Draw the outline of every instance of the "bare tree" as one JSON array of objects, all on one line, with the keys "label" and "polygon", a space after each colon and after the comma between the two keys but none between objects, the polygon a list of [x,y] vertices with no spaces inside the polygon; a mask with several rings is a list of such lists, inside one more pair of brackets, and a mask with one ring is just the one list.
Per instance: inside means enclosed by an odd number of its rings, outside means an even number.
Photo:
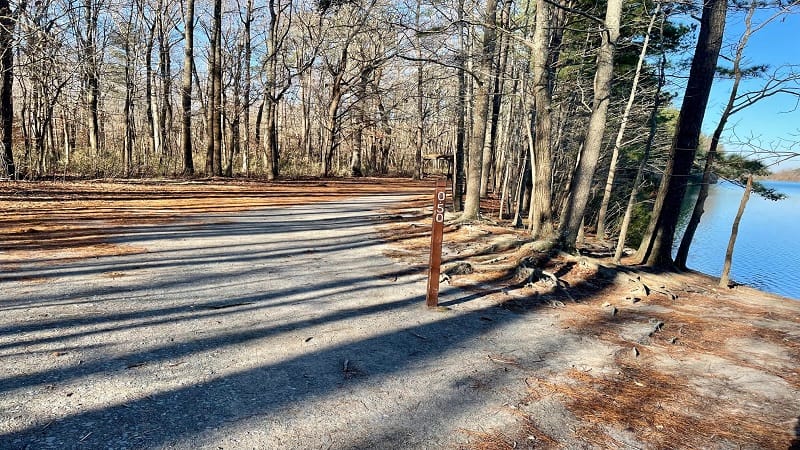
[{"label": "bare tree", "polygon": [[222,99],[222,54],[221,50],[222,44],[222,0],[214,0],[211,30],[211,36],[209,42],[209,79],[207,115],[208,140],[207,147],[206,173],[210,175],[222,176],[222,125],[221,121]]},{"label": "bare tree", "polygon": [[171,52],[173,44],[171,37],[175,21],[172,16],[174,12],[174,3],[170,0],[158,0],[158,13],[156,17],[156,35],[158,46],[158,70],[161,92],[157,117],[157,126],[160,146],[159,159],[159,166],[166,172],[172,158],[173,144],[172,134],[173,124],[172,89]]},{"label": "bare tree", "polygon": [[423,153],[426,112],[424,98],[424,81],[422,43],[422,0],[417,0],[416,5],[415,23],[416,33],[415,47],[417,60],[416,75],[416,102],[418,120],[416,129],[415,152],[415,159],[416,169],[413,176],[416,180],[422,178],[423,172],[422,161]]},{"label": "bare tree", "polygon": [[184,175],[189,176],[194,175],[193,149],[192,142],[192,76],[194,68],[194,14],[195,5],[194,0],[186,0],[184,15],[184,52],[183,67],[181,89],[181,151],[183,155],[184,169]]},{"label": "bare tree", "polygon": [[88,127],[89,145],[92,155],[98,157],[99,146],[99,70],[100,72],[97,43],[98,19],[100,4],[100,0],[84,0],[84,33],[82,37],[84,68],[84,78],[86,86],[86,101],[88,117]]},{"label": "bare tree", "polygon": [[[502,102],[502,94],[509,49],[509,33],[501,33],[499,45],[495,45],[496,49],[491,75],[490,109],[488,115],[487,136],[484,140],[484,149],[482,157],[481,173],[480,196],[485,197],[490,189],[494,189],[492,174],[495,168],[497,147],[497,138],[500,110]],[[510,19],[512,0],[501,0],[503,5],[501,9],[501,15],[498,26],[507,29]]]},{"label": "bare tree", "polygon": [[466,61],[466,53],[464,17],[464,6],[465,0],[459,0],[457,6],[457,39],[458,43],[457,56],[457,101],[455,110],[456,120],[456,139],[454,152],[453,185],[453,203],[455,211],[464,211],[464,190],[466,182],[465,163],[466,117],[466,94],[467,90],[465,65]]},{"label": "bare tree", "polygon": [[345,7],[334,19],[338,20],[345,19],[344,32],[340,39],[334,43],[330,53],[324,53],[322,58],[325,67],[330,77],[330,94],[323,126],[324,137],[323,141],[322,176],[326,177],[332,175],[332,164],[333,158],[340,145],[341,118],[340,109],[343,97],[349,88],[361,75],[359,70],[352,70],[351,49],[359,35],[370,20],[372,11],[376,4],[376,0],[371,0],[365,7],[349,6]]},{"label": "bare tree", "polygon": [[128,17],[120,23],[119,38],[122,42],[123,51],[125,60],[124,65],[125,98],[123,108],[124,122],[123,155],[123,163],[126,176],[131,176],[133,169],[133,158],[136,132],[135,121],[135,64],[137,57],[136,45],[135,41],[139,26],[138,22],[141,12],[141,8],[129,8]]},{"label": "bare tree", "polygon": [[553,12],[552,6],[545,0],[536,0],[536,18],[532,49],[533,103],[528,106],[533,131],[528,126],[531,172],[533,182],[529,214],[530,218],[529,227],[534,238],[548,238],[554,233],[554,225],[552,211],[552,104],[553,84],[551,78],[551,28],[548,23]]},{"label": "bare tree", "polygon": [[252,37],[251,28],[253,21],[253,0],[247,0],[244,17],[240,15],[243,25],[244,57],[241,63],[244,68],[244,85],[242,90],[243,118],[243,125],[245,138],[242,153],[242,171],[245,175],[249,175],[250,171],[250,116],[252,80],[251,62],[252,56]]},{"label": "bare tree", "polygon": [[284,50],[284,45],[291,23],[291,11],[292,5],[291,1],[269,0],[268,9],[270,18],[267,39],[268,52],[265,59],[264,67],[265,83],[263,120],[265,127],[263,135],[264,161],[268,179],[273,180],[279,176],[279,157],[277,119],[277,105],[290,85],[291,80],[281,83],[278,78],[278,70],[281,54]]},{"label": "bare tree", "polygon": [[497,0],[487,0],[484,13],[483,26],[483,37],[476,70],[473,78],[475,82],[474,111],[472,130],[469,146],[469,159],[468,163],[466,193],[464,203],[464,210],[460,219],[466,221],[478,219],[480,210],[480,193],[481,175],[490,99],[491,75],[497,36],[496,32]]},{"label": "bare tree", "polygon": [[[13,92],[13,76],[14,33],[16,26],[16,12],[12,12],[9,0],[0,0],[0,144],[3,148],[2,153],[2,167],[9,179],[15,179],[17,175],[13,152],[13,121],[14,115]],[[22,2],[18,7],[24,10],[26,2]]]}]

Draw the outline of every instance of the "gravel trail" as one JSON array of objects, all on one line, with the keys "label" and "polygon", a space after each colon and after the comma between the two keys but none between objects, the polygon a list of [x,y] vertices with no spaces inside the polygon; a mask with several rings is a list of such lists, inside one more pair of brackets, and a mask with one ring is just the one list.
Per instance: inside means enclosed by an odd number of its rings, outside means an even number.
[{"label": "gravel trail", "polygon": [[[544,354],[599,351],[551,334],[555,318],[550,314],[521,316],[480,303],[472,293],[444,288],[441,300],[451,311],[429,311],[424,308],[425,273],[382,256],[385,245],[375,230],[381,210],[407,198],[400,196],[372,196],[345,201],[187,218],[182,222],[141,227],[113,237],[113,243],[146,250],[138,253],[89,259],[45,258],[17,262],[0,276],[0,449],[138,448],[448,448],[467,441],[472,433],[513,423],[516,398],[525,385],[518,368],[533,369],[544,364]],[[559,404],[547,412],[558,422],[570,421]]]}]

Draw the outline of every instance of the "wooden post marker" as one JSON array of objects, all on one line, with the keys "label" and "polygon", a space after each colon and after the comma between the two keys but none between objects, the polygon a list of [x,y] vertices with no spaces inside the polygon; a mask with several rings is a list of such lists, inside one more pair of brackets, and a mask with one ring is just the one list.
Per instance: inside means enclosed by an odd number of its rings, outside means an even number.
[{"label": "wooden post marker", "polygon": [[434,307],[438,306],[439,281],[440,276],[441,254],[442,244],[446,194],[446,184],[445,180],[441,179],[436,182],[434,194],[430,256],[429,263],[428,280],[426,302],[427,307]]}]

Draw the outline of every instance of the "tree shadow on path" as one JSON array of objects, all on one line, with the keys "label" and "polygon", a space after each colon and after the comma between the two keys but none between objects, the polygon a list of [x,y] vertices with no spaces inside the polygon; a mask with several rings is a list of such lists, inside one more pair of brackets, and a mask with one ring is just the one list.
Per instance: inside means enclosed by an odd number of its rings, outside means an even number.
[{"label": "tree shadow on path", "polygon": [[[469,386],[480,373],[498,381],[514,375],[506,368],[474,366],[474,374],[457,372],[452,379],[437,378],[440,361],[480,347],[482,337],[526,319],[526,315],[492,307],[439,312],[423,308],[424,279],[416,269],[381,262],[379,257],[354,266],[363,272],[328,281],[311,273],[309,284],[276,288],[273,292],[250,295],[246,277],[238,294],[210,295],[165,304],[177,283],[154,286],[161,296],[153,296],[150,286],[137,286],[143,297],[133,311],[103,313],[84,317],[60,318],[0,329],[24,344],[5,344],[0,350],[35,348],[62,349],[88,336],[112,340],[118,332],[166,333],[183,322],[201,327],[227,316],[235,324],[208,330],[188,341],[168,342],[165,336],[111,359],[102,358],[0,378],[0,391],[20,401],[27,392],[45,389],[48,385],[77,384],[93,390],[105,379],[138,379],[137,371],[167,375],[175,372],[165,367],[185,361],[194,366],[211,357],[209,369],[185,385],[160,388],[137,384],[125,400],[53,413],[55,418],[49,423],[33,422],[0,435],[0,448],[149,448],[202,446],[222,436],[240,436],[242,428],[253,434],[252,442],[269,447],[302,445],[302,431],[291,431],[298,410],[317,415],[316,421],[335,411],[314,406],[327,401],[361,401],[367,410],[384,408],[374,396],[364,400],[362,390],[389,385],[420,389],[410,378],[432,379],[428,390],[392,393],[382,400],[396,402],[406,414],[395,417],[370,416],[368,420],[350,422],[346,441],[331,441],[335,448],[398,445],[403,442],[416,447],[437,446],[448,442],[449,436],[438,436],[441,429],[451,430],[458,417],[485,406],[485,393]],[[361,228],[373,225],[376,206],[359,208],[356,202],[351,212],[362,218],[322,221],[316,229],[339,234],[341,242],[320,251],[336,269],[338,255],[355,249],[381,245],[376,235],[364,234]],[[564,349],[556,337],[538,342],[517,359],[522,368],[537,364],[539,354],[556,354]],[[191,261],[182,281],[192,284],[214,279],[215,274],[192,269],[196,263]],[[248,347],[262,350],[272,359],[237,361],[241,354],[226,351]],[[462,304],[475,297],[469,293],[450,289],[444,296],[445,304]],[[286,216],[277,217],[260,229],[266,235],[279,232]],[[277,434],[295,438],[285,442],[272,441],[276,429],[289,430]],[[321,331],[334,337],[316,347],[303,344],[322,340]],[[240,237],[228,228],[216,231],[216,235]],[[57,336],[36,336],[49,330],[61,330]],[[83,295],[92,295],[92,289],[75,287]],[[314,228],[303,220],[302,232]],[[535,312],[539,304],[531,304],[526,313]],[[69,397],[79,405],[80,393]],[[23,404],[14,414],[25,414]],[[40,296],[46,303],[51,297],[45,293]],[[255,263],[242,253],[246,264]]]}]

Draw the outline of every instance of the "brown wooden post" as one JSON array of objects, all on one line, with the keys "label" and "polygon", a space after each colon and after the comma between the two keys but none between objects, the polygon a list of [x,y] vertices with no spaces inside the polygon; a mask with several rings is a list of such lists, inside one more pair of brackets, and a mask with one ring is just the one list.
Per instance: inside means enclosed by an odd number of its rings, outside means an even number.
[{"label": "brown wooden post", "polygon": [[436,307],[438,303],[439,283],[443,234],[444,217],[446,200],[446,181],[440,178],[436,183],[434,194],[430,256],[426,302],[427,307]]}]

